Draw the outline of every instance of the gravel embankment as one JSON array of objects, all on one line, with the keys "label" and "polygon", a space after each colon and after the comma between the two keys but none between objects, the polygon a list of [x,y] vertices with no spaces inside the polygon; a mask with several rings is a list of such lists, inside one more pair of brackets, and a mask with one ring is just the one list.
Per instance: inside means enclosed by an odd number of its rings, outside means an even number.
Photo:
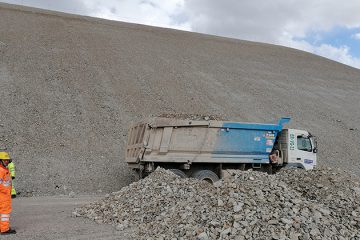
[{"label": "gravel embankment", "polygon": [[75,210],[73,216],[83,216],[94,220],[99,223],[112,224],[118,231],[129,231],[129,239],[274,239],[360,239],[360,183],[358,178],[347,173],[329,168],[309,171],[291,169],[281,171],[275,175],[252,171],[229,171],[230,175],[226,178],[212,185],[206,182],[193,179],[181,179],[165,169],[159,169],[146,178],[132,184],[108,195],[102,200],[84,206]]}]

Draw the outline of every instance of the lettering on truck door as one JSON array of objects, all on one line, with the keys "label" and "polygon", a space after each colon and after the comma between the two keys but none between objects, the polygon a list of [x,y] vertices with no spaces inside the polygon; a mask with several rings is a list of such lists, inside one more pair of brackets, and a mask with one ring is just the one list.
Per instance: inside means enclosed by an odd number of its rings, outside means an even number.
[{"label": "lettering on truck door", "polygon": [[295,150],[295,134],[294,133],[290,133],[290,150],[293,151]]}]

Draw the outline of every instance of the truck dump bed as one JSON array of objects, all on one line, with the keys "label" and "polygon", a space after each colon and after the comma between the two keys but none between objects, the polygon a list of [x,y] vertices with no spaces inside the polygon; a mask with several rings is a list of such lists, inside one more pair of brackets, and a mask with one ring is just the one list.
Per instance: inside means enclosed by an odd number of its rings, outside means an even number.
[{"label": "truck dump bed", "polygon": [[161,162],[184,163],[269,163],[269,155],[273,148],[277,135],[283,129],[283,124],[289,122],[290,118],[281,118],[277,124],[268,124],[216,121],[199,121],[183,120],[171,118],[152,118],[135,125],[130,128],[128,136],[128,143],[126,153],[126,161],[131,165],[135,165],[141,162]]}]

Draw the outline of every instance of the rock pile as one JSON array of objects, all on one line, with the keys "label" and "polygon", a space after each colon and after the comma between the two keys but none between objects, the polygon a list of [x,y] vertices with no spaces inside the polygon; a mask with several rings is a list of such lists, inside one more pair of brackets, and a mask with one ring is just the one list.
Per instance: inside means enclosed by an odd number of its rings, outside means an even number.
[{"label": "rock pile", "polygon": [[89,204],[75,210],[74,216],[84,216],[101,223],[113,224],[120,231],[126,230],[130,232],[129,238],[138,239],[275,239],[360,239],[360,185],[358,179],[343,172],[327,169],[307,171],[293,169],[281,171],[275,175],[251,171],[228,171],[228,176],[212,185],[206,182],[193,179],[181,179],[169,171],[162,169],[157,169],[153,174],[118,191],[108,195],[103,199],[97,202]]},{"label": "rock pile", "polygon": [[216,120],[220,121],[223,120],[223,121],[227,120],[224,116],[212,114],[206,114],[208,115],[193,113],[194,114],[186,113],[164,113],[157,116],[155,117],[173,118],[187,120],[201,121],[206,120]]}]

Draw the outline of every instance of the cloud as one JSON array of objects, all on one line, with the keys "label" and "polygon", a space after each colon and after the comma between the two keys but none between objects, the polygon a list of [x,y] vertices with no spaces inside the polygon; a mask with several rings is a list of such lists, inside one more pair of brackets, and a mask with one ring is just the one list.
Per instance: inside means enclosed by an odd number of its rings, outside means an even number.
[{"label": "cloud", "polygon": [[356,33],[358,34],[355,34],[354,33],[353,38],[360,40],[360,33]]},{"label": "cloud", "polygon": [[1,1],[6,2],[11,4],[15,4],[28,6],[33,7],[45,9],[57,11],[69,13],[84,15],[91,15],[91,12],[87,8],[83,0],[63,0],[59,1],[39,0],[3,0]]},{"label": "cloud", "polygon": [[191,30],[188,22],[185,21],[181,16],[184,5],[184,0],[169,0],[165,1],[157,0],[109,0],[107,1],[91,0],[84,1],[86,5],[92,12],[92,16],[109,19],[122,21],[142,24],[186,30]]},{"label": "cloud", "polygon": [[339,26],[346,28],[356,28],[360,27],[360,14],[357,13],[360,8],[360,1],[354,0],[349,0],[344,2],[340,2],[336,0],[305,0],[301,1],[293,0],[274,0],[270,1],[256,0],[246,0],[242,1],[234,0],[215,1],[205,0],[185,0],[184,10],[190,23],[193,31],[247,40],[278,44],[299,49],[323,56],[355,67],[360,68],[359,63],[360,59],[351,56],[351,49],[349,46],[337,47],[326,44],[322,44],[320,35],[316,36],[316,45],[312,45],[305,41],[299,41],[295,39],[303,39],[310,35],[315,35],[320,32],[327,32]]},{"label": "cloud", "polygon": [[257,39],[266,42],[273,42],[285,35],[289,35],[295,37],[304,37],[309,32],[328,31],[335,26],[360,27],[360,14],[357,13],[360,8],[360,1],[354,0],[349,0],[343,3],[336,0],[305,0],[301,1],[295,0],[274,0],[270,1],[256,0],[245,0],[241,1],[235,0],[214,1],[208,0],[186,0],[184,10],[187,14],[191,23],[192,30],[202,32],[251,40]]},{"label": "cloud", "polygon": [[360,58],[353,57],[350,53],[349,51],[349,47],[345,45],[340,47],[335,47],[331,45],[327,44],[321,44],[318,46],[313,45],[303,40],[294,40],[286,39],[286,44],[282,44],[289,47],[298,49],[318,55],[330,59],[340,62],[347,65],[355,67],[360,69]]},{"label": "cloud", "polygon": [[356,67],[360,69],[360,58],[356,58],[352,56],[349,52],[349,47],[347,46],[342,46],[338,48],[335,47],[327,44],[322,44],[318,47],[315,47],[315,48],[312,52],[318,55],[331,59],[335,60],[348,65]]},{"label": "cloud", "polygon": [[185,21],[184,17],[182,14],[184,6],[184,0],[169,0],[165,1],[159,0],[108,0],[104,1],[96,0],[63,0],[59,1],[39,0],[3,0],[3,2],[40,8],[51,10],[96,17],[108,19],[155,26],[172,28],[191,31],[189,22]]}]

